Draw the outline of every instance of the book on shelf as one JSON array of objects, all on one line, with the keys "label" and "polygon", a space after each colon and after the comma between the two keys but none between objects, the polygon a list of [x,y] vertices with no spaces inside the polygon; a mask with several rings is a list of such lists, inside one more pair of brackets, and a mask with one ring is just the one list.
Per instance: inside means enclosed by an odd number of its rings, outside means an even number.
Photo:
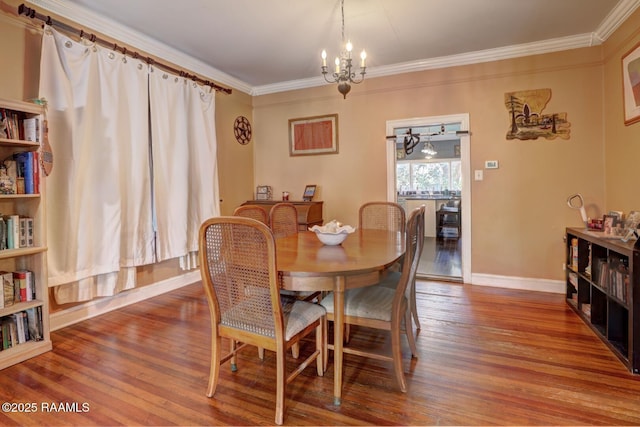
[{"label": "book on shelf", "polygon": [[5,271],[0,271],[0,281],[2,284],[2,288],[4,299],[4,307],[8,307],[13,305],[15,301],[15,291],[13,277],[13,273]]},{"label": "book on shelf", "polygon": [[30,338],[35,341],[39,341],[43,340],[42,323],[42,309],[41,305],[36,307],[33,307],[26,310],[27,321],[28,325],[28,329]]},{"label": "book on shelf", "polygon": [[5,249],[14,249],[34,246],[34,220],[30,217],[21,217],[18,215],[9,215],[4,217],[0,217],[0,250]]},{"label": "book on shelf", "polygon": [[24,133],[24,140],[34,142],[39,142],[39,138],[38,134],[39,128],[38,120],[37,116],[32,118],[25,118],[22,123],[23,123]]},{"label": "book on shelf", "polygon": [[20,233],[19,228],[20,224],[18,215],[10,215],[5,218],[7,233],[7,249],[14,249],[19,248],[19,243]]},{"label": "book on shelf", "polygon": [[13,276],[15,292],[19,295],[18,301],[23,302],[28,301],[27,290],[27,281],[26,272],[23,270],[13,272]]},{"label": "book on shelf", "polygon": [[19,247],[29,247],[33,246],[33,219],[29,217],[19,217]]},{"label": "book on shelf", "polygon": [[43,329],[42,310],[42,306],[36,306],[19,312],[4,316],[0,320],[0,350],[5,350],[30,341],[42,341],[44,338]]},{"label": "book on shelf", "polygon": [[[26,152],[15,153],[14,157],[16,161],[18,178],[22,178],[24,181],[24,194],[36,194],[34,182],[34,156],[33,152],[30,151]],[[18,194],[23,194],[19,191],[18,189]]]}]

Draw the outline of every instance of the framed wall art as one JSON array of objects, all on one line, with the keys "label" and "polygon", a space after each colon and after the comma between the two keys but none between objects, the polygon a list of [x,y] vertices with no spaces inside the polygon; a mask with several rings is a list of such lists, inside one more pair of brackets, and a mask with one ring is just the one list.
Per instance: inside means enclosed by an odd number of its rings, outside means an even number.
[{"label": "framed wall art", "polygon": [[623,89],[624,117],[624,124],[627,125],[640,121],[640,43],[638,43],[622,57]]},{"label": "framed wall art", "polygon": [[289,121],[289,140],[290,156],[325,154],[334,154],[338,153],[338,114],[332,114],[330,115],[291,119]]},{"label": "framed wall art", "polygon": [[262,186],[257,186],[256,191],[256,200],[272,200],[272,191],[271,186],[264,186],[260,185]]},{"label": "framed wall art", "polygon": [[311,201],[313,198],[315,194],[317,185],[307,185],[305,188],[303,195],[303,201]]}]

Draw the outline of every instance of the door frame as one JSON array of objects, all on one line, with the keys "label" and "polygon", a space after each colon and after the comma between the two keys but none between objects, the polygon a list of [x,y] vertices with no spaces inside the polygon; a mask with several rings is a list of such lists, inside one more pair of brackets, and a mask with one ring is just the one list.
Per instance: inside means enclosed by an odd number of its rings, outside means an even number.
[{"label": "door frame", "polygon": [[[461,225],[462,229],[461,233],[463,237],[461,250],[462,274],[463,283],[471,283],[471,246],[472,242],[471,223],[471,172],[470,149],[469,113],[421,117],[406,119],[390,120],[386,121],[386,135],[393,135],[395,128],[404,127],[431,126],[454,123],[460,123],[460,130],[465,133],[460,133],[461,163],[462,181],[461,194],[462,212]],[[397,202],[396,177],[396,144],[387,140],[386,148],[387,168],[387,201]]]}]

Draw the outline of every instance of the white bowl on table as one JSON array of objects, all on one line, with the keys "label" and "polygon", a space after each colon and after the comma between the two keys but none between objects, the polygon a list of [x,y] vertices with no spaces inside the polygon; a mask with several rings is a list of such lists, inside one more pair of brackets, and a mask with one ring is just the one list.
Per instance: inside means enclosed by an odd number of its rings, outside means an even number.
[{"label": "white bowl on table", "polygon": [[339,245],[347,238],[349,234],[354,232],[356,229],[348,225],[342,225],[336,221],[332,221],[323,226],[316,225],[308,229],[314,232],[320,241],[325,245],[332,246]]}]

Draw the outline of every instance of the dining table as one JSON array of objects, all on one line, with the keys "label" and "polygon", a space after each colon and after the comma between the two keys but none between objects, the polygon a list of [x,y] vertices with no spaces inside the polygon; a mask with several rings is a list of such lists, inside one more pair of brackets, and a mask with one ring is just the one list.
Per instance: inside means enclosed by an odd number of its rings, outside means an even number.
[{"label": "dining table", "polygon": [[404,237],[403,233],[369,229],[357,229],[338,245],[324,245],[312,231],[302,231],[293,235],[276,239],[276,266],[281,279],[280,284],[282,289],[294,291],[334,291],[334,336],[333,349],[334,371],[334,402],[336,406],[341,404],[343,369],[344,309],[344,294],[347,289],[374,285],[379,282],[388,269],[402,257],[405,250]]}]

